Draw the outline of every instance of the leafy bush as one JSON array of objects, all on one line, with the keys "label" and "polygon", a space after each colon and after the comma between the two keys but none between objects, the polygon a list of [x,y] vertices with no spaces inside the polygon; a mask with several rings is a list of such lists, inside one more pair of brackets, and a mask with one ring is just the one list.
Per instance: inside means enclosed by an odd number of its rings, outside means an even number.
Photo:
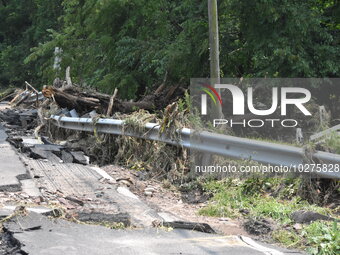
[{"label": "leafy bush", "polygon": [[[51,83],[56,76],[63,77],[65,68],[71,66],[73,81],[85,85],[92,86],[109,93],[116,87],[120,89],[120,96],[128,98],[138,97],[167,77],[166,83],[175,83],[188,84],[190,77],[209,77],[209,57],[208,14],[206,1],[188,0],[100,0],[59,0],[55,1],[33,0],[22,1],[18,0],[0,1],[0,84],[6,85],[10,84],[21,85],[25,79],[35,84]],[[337,1],[297,1],[293,0],[279,1],[250,1],[228,0],[219,2],[219,15],[221,76],[226,77],[335,77],[340,73],[338,62],[340,51]],[[53,70],[53,58],[54,46],[63,48],[61,70]]]},{"label": "leafy bush", "polygon": [[311,224],[303,229],[302,234],[306,239],[308,248],[307,247],[307,252],[314,255],[335,255],[340,253],[340,232],[337,225],[337,222],[330,223],[326,223],[318,221]]},{"label": "leafy bush", "polygon": [[340,154],[340,135],[335,132],[333,132],[330,136],[326,138],[325,142],[326,148],[335,153]]}]

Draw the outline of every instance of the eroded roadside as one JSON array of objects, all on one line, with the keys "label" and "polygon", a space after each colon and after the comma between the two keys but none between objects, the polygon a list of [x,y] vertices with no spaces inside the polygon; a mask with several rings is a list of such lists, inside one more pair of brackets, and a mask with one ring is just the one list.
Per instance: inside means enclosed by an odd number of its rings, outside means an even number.
[{"label": "eroded roadside", "polygon": [[[29,205],[37,205],[61,209],[63,217],[82,221],[103,223],[109,225],[122,224],[126,227],[140,227],[159,226],[168,221],[180,221],[206,223],[213,226],[214,231],[225,234],[247,235],[241,226],[240,222],[229,219],[214,219],[198,215],[197,210],[205,205],[207,198],[202,201],[190,201],[186,199],[175,189],[171,189],[171,185],[167,187],[157,180],[148,178],[143,180],[137,176],[139,172],[116,166],[108,166],[101,169],[97,167],[88,165],[90,160],[83,152],[67,146],[67,142],[52,143],[49,137],[43,135],[37,140],[34,132],[38,124],[38,111],[33,109],[17,108],[10,109],[6,104],[2,104],[2,117],[8,136],[8,140],[16,149],[21,162],[26,166],[29,175],[37,188],[29,194],[16,194],[13,204],[23,203]],[[136,199],[130,190],[142,199]],[[12,201],[4,201],[8,204]],[[130,181],[134,182],[132,186]]]},{"label": "eroded roadside", "polygon": [[142,173],[125,169],[125,168],[114,165],[109,165],[102,168],[105,171],[117,181],[115,182],[128,186],[132,192],[136,194],[151,207],[158,211],[167,211],[169,218],[172,215],[183,220],[191,222],[200,222],[209,224],[217,233],[228,235],[237,235],[252,236],[243,229],[241,220],[224,217],[208,217],[199,214],[199,210],[207,206],[210,196],[206,195],[198,190],[194,189],[190,191],[182,192],[175,186],[171,184],[166,180],[160,181],[154,178],[146,180],[143,180]]},{"label": "eroded roadside", "polygon": [[[15,148],[9,146],[16,158],[11,160],[25,166],[26,178],[15,176],[25,182],[29,180],[30,184],[21,185],[17,190],[4,190],[0,197],[2,208],[1,216],[3,225],[2,240],[2,249],[5,254],[34,254],[38,251],[48,250],[54,255],[66,250],[75,250],[74,255],[89,249],[85,243],[100,235],[104,240],[98,239],[92,247],[94,254],[111,254],[110,248],[129,255],[129,249],[141,252],[144,249],[148,249],[150,253],[163,254],[195,249],[198,254],[209,254],[213,252],[220,254],[227,250],[239,254],[263,254],[263,251],[254,248],[238,237],[248,235],[242,228],[237,220],[213,218],[198,215],[196,211],[206,205],[206,198],[186,198],[171,186],[156,180],[139,178],[137,171],[115,166],[109,166],[101,168],[89,165],[86,155],[72,158],[72,163],[66,163],[62,158],[65,152],[72,154],[73,150],[62,145],[50,143],[47,137],[43,140],[34,138],[34,129],[26,126],[32,124],[27,117],[35,112],[23,110],[5,111],[8,119],[12,113],[16,116],[25,115],[24,126],[13,116],[14,123],[4,123],[8,139]],[[65,245],[55,247],[56,239],[66,234],[68,238],[59,238]],[[107,238],[117,237],[121,237],[115,244],[109,243]],[[156,236],[161,241],[155,246],[150,243]],[[162,253],[158,248],[163,245],[166,252]],[[216,231],[224,236],[211,234]],[[140,245],[143,240],[146,245]],[[149,254],[144,252],[135,254]],[[82,239],[76,237],[77,233]],[[264,245],[261,249],[267,249]]]},{"label": "eroded roadside", "polygon": [[[11,205],[23,204],[29,206],[42,206],[61,209],[63,217],[83,221],[109,224],[122,224],[126,227],[141,227],[160,226],[161,222],[174,221],[182,221],[204,223],[212,225],[217,232],[230,235],[246,235],[239,222],[228,219],[213,219],[198,215],[197,210],[205,205],[206,201],[192,201],[188,204],[179,192],[164,185],[160,182],[155,180],[142,180],[137,176],[138,172],[115,166],[108,166],[101,169],[94,166],[87,165],[85,154],[81,160],[79,154],[76,162],[68,163],[63,160],[66,153],[74,155],[74,152],[63,146],[49,143],[45,144],[33,136],[33,129],[22,128],[19,122],[15,123],[9,123],[5,124],[10,142],[16,147],[21,164],[26,166],[28,176],[27,180],[35,182],[36,190],[33,186],[29,189],[9,194],[5,193],[1,199],[2,204]],[[17,116],[24,113],[28,115],[26,110],[16,112],[12,110],[6,110],[7,118],[11,120],[10,115],[14,115],[13,120]],[[146,204],[135,198],[134,194],[146,201]],[[35,118],[35,113],[30,112]]]}]

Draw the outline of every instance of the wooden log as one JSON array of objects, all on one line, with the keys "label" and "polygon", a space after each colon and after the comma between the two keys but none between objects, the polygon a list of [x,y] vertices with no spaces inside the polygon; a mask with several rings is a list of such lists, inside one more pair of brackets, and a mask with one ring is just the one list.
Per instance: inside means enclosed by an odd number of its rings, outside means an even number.
[{"label": "wooden log", "polygon": [[175,86],[172,86],[167,93],[165,97],[166,102],[167,101],[170,100],[170,99],[173,95],[176,90],[179,86],[179,85]]},{"label": "wooden log", "polygon": [[85,98],[77,95],[73,95],[52,87],[48,87],[43,89],[43,93],[45,97],[49,98],[53,98],[60,107],[65,108],[72,109],[76,109],[78,113],[82,113],[90,111],[94,109],[99,109],[103,106],[102,103],[106,103],[94,98]]},{"label": "wooden log", "polygon": [[20,92],[20,90],[15,97],[9,102],[10,105],[14,104],[22,94],[26,92],[27,90],[23,91]]},{"label": "wooden log", "polygon": [[66,69],[66,80],[67,86],[72,86],[72,83],[70,75],[70,67],[69,65]]},{"label": "wooden log", "polygon": [[114,92],[111,98],[110,99],[109,105],[107,111],[107,116],[111,116],[112,114],[113,107],[114,101],[117,95],[118,91],[117,87],[114,91]]},{"label": "wooden log", "polygon": [[42,92],[46,98],[53,98],[58,105],[63,108],[74,109],[81,115],[96,109],[96,112],[110,116],[115,112],[130,113],[140,109],[144,109],[150,111],[154,111],[158,109],[163,109],[179,95],[184,93],[178,89],[180,85],[168,87],[162,85],[156,90],[157,92],[147,96],[136,102],[131,101],[129,102],[118,99],[117,96],[118,90],[116,90],[112,96],[106,95],[93,90],[87,91],[82,90],[82,88],[74,86],[69,86],[59,89],[52,87],[45,87]]},{"label": "wooden log", "polygon": [[33,86],[26,81],[25,82],[26,86],[27,86],[31,89],[37,94],[39,93]]},{"label": "wooden log", "polygon": [[25,80],[26,87],[27,89],[27,86],[35,92],[36,96],[36,107],[39,107],[39,92],[30,84],[26,81]]},{"label": "wooden log", "polygon": [[15,96],[16,94],[17,93],[12,93],[0,99],[0,102],[4,101],[10,98]]}]

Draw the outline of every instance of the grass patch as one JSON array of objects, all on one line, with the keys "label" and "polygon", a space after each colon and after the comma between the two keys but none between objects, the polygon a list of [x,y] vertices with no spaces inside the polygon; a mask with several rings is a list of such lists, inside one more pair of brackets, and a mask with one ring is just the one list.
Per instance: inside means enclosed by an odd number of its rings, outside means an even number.
[{"label": "grass patch", "polygon": [[301,246],[301,241],[302,243],[301,237],[296,233],[291,231],[280,229],[282,230],[277,230],[272,233],[272,238],[276,241],[282,244],[286,247],[288,248],[293,247]]},{"label": "grass patch", "polygon": [[304,228],[301,234],[306,240],[308,246],[307,251],[309,254],[318,255],[333,255],[340,254],[340,232],[338,227],[337,222],[322,222],[318,221],[309,225]]},{"label": "grass patch", "polygon": [[[293,212],[300,210],[304,210],[317,212],[326,215],[332,214],[332,210],[311,204],[301,198],[297,194],[297,189],[301,183],[300,179],[266,178],[254,178],[246,180],[230,179],[224,179],[220,181],[209,181],[202,185],[205,191],[214,194],[208,205],[199,211],[201,215],[236,218],[237,217],[262,218],[269,218],[273,220],[277,226],[271,234],[272,239],[282,244],[287,247],[302,248],[306,249],[311,254],[337,254],[332,252],[337,251],[340,245],[338,229],[328,222],[315,222],[309,225],[303,225],[301,230],[294,229],[294,223],[290,217]],[[246,216],[242,214],[245,210],[249,213]]]},{"label": "grass patch", "polygon": [[[324,208],[312,205],[298,197],[292,197],[295,195],[292,189],[298,185],[298,179],[287,180],[287,185],[274,197],[275,190],[283,180],[279,178],[275,179],[265,178],[256,178],[243,181],[236,179],[225,179],[221,181],[210,181],[204,185],[205,191],[212,193],[213,197],[210,204],[200,210],[200,214],[219,217],[229,217],[233,218],[241,216],[239,209],[246,209],[250,211],[250,216],[257,217],[269,217],[278,221],[283,224],[286,224],[291,222],[289,217],[292,212],[299,210],[312,210],[321,213],[330,213],[330,211]],[[287,193],[290,197],[287,198]]]},{"label": "grass patch", "polygon": [[333,132],[326,138],[325,143],[326,148],[330,150],[331,152],[335,153],[340,154],[340,136],[337,132]]}]

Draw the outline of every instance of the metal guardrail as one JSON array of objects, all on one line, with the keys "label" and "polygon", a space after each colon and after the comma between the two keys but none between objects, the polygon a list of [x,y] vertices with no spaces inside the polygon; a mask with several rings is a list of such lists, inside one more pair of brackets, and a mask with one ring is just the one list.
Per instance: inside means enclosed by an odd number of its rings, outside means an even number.
[{"label": "metal guardrail", "polygon": [[51,118],[57,126],[67,129],[82,131],[95,132],[109,134],[120,135],[124,135],[128,136],[137,137],[149,140],[164,142],[169,144],[182,146],[190,149],[190,129],[183,129],[180,131],[178,131],[181,136],[181,140],[172,139],[164,134],[160,136],[160,125],[153,123],[147,123],[143,131],[144,132],[140,132],[128,130],[124,130],[124,120],[110,119],[99,119],[94,122],[92,118],[77,118],[69,117],[51,116]]},{"label": "metal guardrail", "polygon": [[338,135],[340,135],[340,124],[335,126],[320,132],[310,136],[310,139],[311,141],[316,140],[322,138],[326,138],[324,137],[333,133],[333,132],[337,134]]},{"label": "metal guardrail", "polygon": [[[176,131],[178,135],[179,139],[175,139],[170,137],[165,134],[160,134],[160,125],[153,123],[147,123],[142,132],[133,131],[128,129],[124,129],[125,120],[109,119],[99,119],[94,122],[92,118],[78,118],[55,116],[50,116],[55,125],[62,128],[83,131],[94,132],[118,135],[123,135],[158,141],[199,151],[211,154],[215,154],[237,159],[250,159],[261,163],[273,165],[279,165],[291,167],[305,164],[306,160],[306,154],[303,148],[260,141],[218,134],[204,131],[198,132],[185,128]],[[340,165],[340,155],[320,151],[316,151],[311,157],[316,162],[321,164],[334,165]],[[315,172],[318,176],[328,178],[340,178],[340,171],[331,172]]]},{"label": "metal guardrail", "polygon": [[[32,94],[28,97],[29,98],[24,101],[27,103],[31,103],[36,102],[37,98],[37,95],[34,93],[30,93]],[[44,99],[45,98],[42,93],[43,92],[39,92],[38,95],[38,99],[39,101]]]}]

